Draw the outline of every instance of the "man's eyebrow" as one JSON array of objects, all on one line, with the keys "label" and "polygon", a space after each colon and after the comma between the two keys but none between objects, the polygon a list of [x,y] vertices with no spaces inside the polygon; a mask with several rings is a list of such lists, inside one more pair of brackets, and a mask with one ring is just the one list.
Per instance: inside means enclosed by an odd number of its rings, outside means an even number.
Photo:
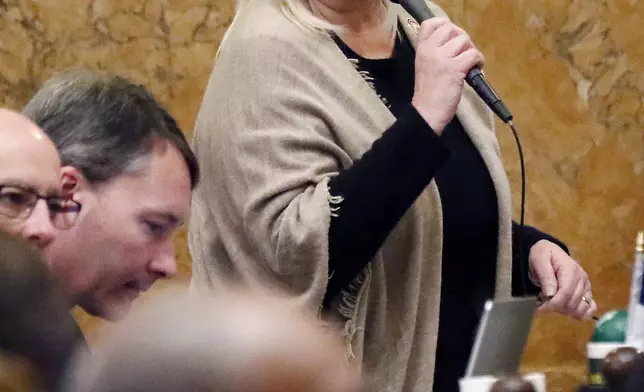
[{"label": "man's eyebrow", "polygon": [[19,180],[14,178],[14,179],[5,180],[1,182],[0,181],[0,185],[7,187],[7,186],[15,188],[19,188],[23,190],[35,193],[38,193],[38,190],[33,185],[29,184],[22,180]]},{"label": "man's eyebrow", "polygon": [[61,190],[54,187],[50,187],[46,190],[44,194],[40,194],[40,192],[32,185],[28,183],[23,180],[17,179],[11,179],[0,182],[0,185],[6,187],[13,187],[33,193],[41,196],[48,197],[61,197]]}]

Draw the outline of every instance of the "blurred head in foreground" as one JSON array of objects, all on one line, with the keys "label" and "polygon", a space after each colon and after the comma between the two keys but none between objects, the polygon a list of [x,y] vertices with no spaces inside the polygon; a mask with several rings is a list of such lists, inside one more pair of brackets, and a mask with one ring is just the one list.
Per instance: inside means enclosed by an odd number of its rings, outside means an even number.
[{"label": "blurred head in foreground", "polygon": [[625,381],[622,386],[614,392],[639,392],[644,391],[644,354],[640,353],[639,358],[630,375]]},{"label": "blurred head in foreground", "polygon": [[29,373],[29,369],[34,370],[38,383],[46,390],[54,389],[65,370],[78,338],[78,331],[68,311],[68,305],[57,288],[39,251],[25,240],[0,231],[0,316],[2,320],[0,324],[0,385],[4,390],[6,380],[26,378],[19,375]]},{"label": "blurred head in foreground", "polygon": [[154,299],[113,330],[109,338],[94,347],[92,358],[79,357],[77,367],[70,377],[67,392],[91,391],[96,392],[145,392],[213,391],[222,392],[355,392],[359,390],[357,369],[347,362],[341,337],[317,320],[314,315],[302,314],[290,308],[277,298],[253,296],[235,290],[214,299],[190,298],[172,289]]}]

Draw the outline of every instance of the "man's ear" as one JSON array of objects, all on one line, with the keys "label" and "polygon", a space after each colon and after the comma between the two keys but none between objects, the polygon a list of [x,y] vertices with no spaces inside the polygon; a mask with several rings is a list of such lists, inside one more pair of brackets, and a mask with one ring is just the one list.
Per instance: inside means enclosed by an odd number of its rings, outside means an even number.
[{"label": "man's ear", "polygon": [[64,166],[61,170],[61,174],[62,190],[63,196],[71,198],[74,194],[78,192],[84,188],[88,186],[86,179],[79,170],[74,167],[70,166]]}]

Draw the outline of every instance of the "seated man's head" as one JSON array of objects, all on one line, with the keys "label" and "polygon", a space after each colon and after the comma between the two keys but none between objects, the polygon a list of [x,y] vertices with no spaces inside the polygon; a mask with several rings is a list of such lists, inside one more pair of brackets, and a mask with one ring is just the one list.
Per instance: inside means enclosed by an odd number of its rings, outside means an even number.
[{"label": "seated man's head", "polygon": [[192,190],[198,182],[199,172],[195,157],[173,118],[157,102],[143,86],[133,84],[118,76],[103,76],[85,71],[76,70],[58,74],[48,81],[26,106],[23,113],[40,126],[54,142],[61,156],[63,193],[82,206],[73,228],[59,234],[47,250],[46,255],[54,273],[64,282],[73,301],[92,314],[111,319],[121,318],[127,313],[133,300],[160,278],[172,277],[176,272],[175,253],[172,236],[188,216]]},{"label": "seated man's head", "polygon": [[65,229],[65,223],[60,212],[61,205],[60,160],[54,144],[35,124],[20,114],[6,109],[0,109],[0,181],[0,228],[14,235],[20,236],[41,248],[45,248],[53,239],[56,232],[53,225]]}]

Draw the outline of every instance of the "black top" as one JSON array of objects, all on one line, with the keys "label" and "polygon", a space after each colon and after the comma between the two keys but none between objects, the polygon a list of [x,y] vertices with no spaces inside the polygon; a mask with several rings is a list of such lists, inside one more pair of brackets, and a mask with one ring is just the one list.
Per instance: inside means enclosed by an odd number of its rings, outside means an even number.
[{"label": "black top", "polygon": [[[373,257],[402,216],[432,180],[436,181],[441,197],[444,227],[440,316],[434,390],[438,392],[458,391],[458,381],[465,369],[484,302],[494,296],[498,234],[498,205],[493,183],[483,160],[457,118],[453,118],[439,138],[411,105],[414,86],[414,49],[403,34],[399,34],[391,58],[375,60],[362,58],[336,37],[337,44],[347,57],[358,60],[358,68],[370,76],[376,92],[397,119],[359,160],[332,179],[329,184],[331,195],[344,197],[336,216],[332,217],[329,235],[329,266],[332,276],[329,282],[326,303],[352,280]],[[518,238],[524,238],[524,256],[532,245],[541,239],[555,239],[528,226],[521,230],[513,223],[513,245],[516,257],[513,266],[513,292],[523,294],[522,281],[527,282],[527,257],[518,258]],[[540,290],[530,283],[526,283],[529,293],[535,294]]]}]

